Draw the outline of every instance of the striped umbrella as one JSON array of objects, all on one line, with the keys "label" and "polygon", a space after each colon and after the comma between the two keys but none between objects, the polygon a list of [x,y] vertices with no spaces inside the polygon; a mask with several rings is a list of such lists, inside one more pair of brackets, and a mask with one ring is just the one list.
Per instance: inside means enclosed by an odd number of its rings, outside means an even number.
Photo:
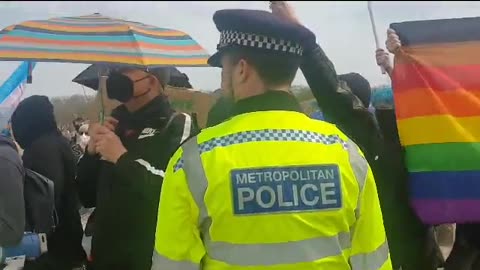
[{"label": "striped umbrella", "polygon": [[75,17],[54,18],[47,20],[33,20],[10,26],[0,31],[0,61],[22,61],[27,60],[39,62],[101,63],[133,65],[147,67],[170,66],[207,66],[208,53],[198,43],[185,33],[177,30],[156,27],[139,23],[106,17],[97,13],[92,15]]}]

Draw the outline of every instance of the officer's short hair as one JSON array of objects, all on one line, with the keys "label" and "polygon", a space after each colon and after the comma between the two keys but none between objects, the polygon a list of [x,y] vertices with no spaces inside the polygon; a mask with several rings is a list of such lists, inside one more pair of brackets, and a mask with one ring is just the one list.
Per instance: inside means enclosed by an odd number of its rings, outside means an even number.
[{"label": "officer's short hair", "polygon": [[261,50],[256,50],[242,47],[238,47],[233,49],[231,49],[226,52],[229,56],[233,64],[237,63],[242,59],[254,67],[264,83],[269,86],[275,86],[285,84],[291,84],[295,77],[301,62],[301,58],[299,57],[285,54],[280,56],[276,54]]}]

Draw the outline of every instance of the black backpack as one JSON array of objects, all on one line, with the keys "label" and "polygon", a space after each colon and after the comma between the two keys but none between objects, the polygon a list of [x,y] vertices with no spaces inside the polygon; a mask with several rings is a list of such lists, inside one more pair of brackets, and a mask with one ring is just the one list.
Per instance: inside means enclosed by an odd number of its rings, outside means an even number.
[{"label": "black backpack", "polygon": [[29,169],[25,168],[24,195],[26,215],[26,231],[41,233],[48,233],[53,232],[58,224],[58,217],[55,205],[54,182],[48,178],[40,174]]}]

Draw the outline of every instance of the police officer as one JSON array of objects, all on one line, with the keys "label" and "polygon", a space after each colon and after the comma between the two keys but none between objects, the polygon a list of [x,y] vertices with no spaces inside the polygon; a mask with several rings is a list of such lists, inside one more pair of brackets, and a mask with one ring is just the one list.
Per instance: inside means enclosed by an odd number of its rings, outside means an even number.
[{"label": "police officer", "polygon": [[232,118],[216,126],[206,129],[186,142],[173,156],[167,168],[160,200],[152,269],[304,269],[355,270],[392,269],[375,183],[370,168],[358,147],[333,125],[311,119],[302,113],[301,107],[290,93],[289,89],[298,69],[303,49],[315,45],[315,35],[304,27],[285,22],[268,12],[249,10],[220,10],[213,17],[220,34],[219,51],[208,60],[211,66],[222,67],[222,89],[228,92],[235,102]]}]

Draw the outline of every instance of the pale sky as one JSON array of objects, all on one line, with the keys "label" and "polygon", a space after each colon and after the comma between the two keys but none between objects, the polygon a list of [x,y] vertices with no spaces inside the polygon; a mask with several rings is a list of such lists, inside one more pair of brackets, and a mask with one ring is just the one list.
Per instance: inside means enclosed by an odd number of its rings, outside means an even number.
[{"label": "pale sky", "polygon": [[[121,2],[94,2],[70,1],[54,2],[0,1],[0,28],[28,20],[37,20],[55,17],[88,15],[97,12],[107,16],[131,20],[162,27],[177,29],[188,33],[210,53],[214,53],[219,36],[212,20],[215,10],[233,8],[256,9],[268,10],[268,1],[234,1],[214,2],[207,1],[179,2],[173,1],[141,2],[137,1]],[[388,81],[375,63],[375,44],[366,1],[350,2],[327,1],[323,2],[311,2],[291,1],[293,6],[302,22],[316,34],[318,42],[333,62],[338,73],[358,72],[368,79],[372,85],[382,84]],[[443,1],[421,2],[374,2],[373,6],[380,42],[383,46],[389,23],[416,20],[468,17],[480,16],[480,2],[447,2]],[[70,81],[88,65],[81,64],[59,63],[38,63],[33,74],[33,84],[28,86],[27,95],[37,94],[52,96],[64,96],[83,93],[82,87]],[[197,89],[212,90],[219,88],[220,82],[220,70],[216,68],[203,67],[201,68],[181,68],[181,71],[187,73],[193,86]],[[0,62],[0,85],[18,65],[18,62]],[[300,71],[294,83],[298,85],[307,85]],[[95,93],[87,88],[87,94]]]}]

